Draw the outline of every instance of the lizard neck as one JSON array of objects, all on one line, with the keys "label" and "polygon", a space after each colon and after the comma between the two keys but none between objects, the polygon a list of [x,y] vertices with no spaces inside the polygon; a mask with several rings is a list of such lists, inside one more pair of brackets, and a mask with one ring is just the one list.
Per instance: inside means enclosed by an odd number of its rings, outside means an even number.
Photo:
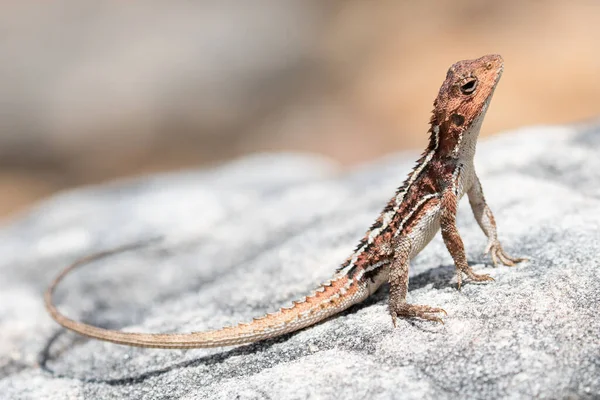
[{"label": "lizard neck", "polygon": [[438,124],[438,116],[434,113],[431,119],[431,132],[428,149],[435,151],[435,157],[441,160],[449,160],[464,164],[468,164],[472,163],[475,155],[476,145],[480,131],[491,97],[485,102],[480,112],[471,122],[467,127],[457,124],[454,116],[448,117]]},{"label": "lizard neck", "polygon": [[469,128],[463,132],[459,139],[453,152],[453,153],[462,163],[472,163],[475,155],[476,145],[484,118],[488,107],[489,99],[484,105],[480,113],[473,121]]}]

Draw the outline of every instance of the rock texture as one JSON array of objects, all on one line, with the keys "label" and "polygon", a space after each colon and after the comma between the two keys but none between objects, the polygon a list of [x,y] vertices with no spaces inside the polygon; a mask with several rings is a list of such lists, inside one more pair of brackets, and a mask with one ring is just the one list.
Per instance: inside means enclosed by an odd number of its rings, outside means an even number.
[{"label": "rock texture", "polygon": [[265,155],[245,159],[214,170],[161,176],[72,191],[52,198],[28,214],[6,224],[0,235],[0,399],[32,398],[182,398],[187,399],[374,398],[598,398],[600,394],[600,125],[573,127],[539,127],[501,136],[480,144],[476,161],[488,200],[497,218],[501,240],[512,254],[531,256],[531,261],[519,267],[492,267],[481,254],[486,242],[464,200],[460,206],[459,227],[475,270],[491,274],[497,281],[481,285],[467,284],[460,293],[455,289],[454,266],[439,237],[412,263],[409,301],[444,307],[448,312],[445,326],[418,321],[403,321],[393,330],[386,308],[387,288],[383,288],[371,300],[317,326],[274,340],[234,348],[176,351],[130,348],[81,338],[59,328],[46,314],[42,304],[42,291],[59,269],[77,257],[126,242],[163,235],[167,238],[161,244],[90,265],[65,281],[56,298],[67,314],[102,326],[141,331],[188,331],[214,328],[271,311],[302,295],[328,276],[347,255],[413,165],[415,153],[396,155],[343,175],[327,160],[297,155]]}]

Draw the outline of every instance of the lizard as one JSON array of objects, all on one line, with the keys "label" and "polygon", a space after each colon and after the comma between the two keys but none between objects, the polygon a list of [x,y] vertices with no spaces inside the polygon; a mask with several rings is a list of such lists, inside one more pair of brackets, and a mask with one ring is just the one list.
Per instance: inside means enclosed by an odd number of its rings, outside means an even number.
[{"label": "lizard", "polygon": [[428,145],[402,185],[388,203],[350,256],[337,269],[330,280],[322,284],[311,294],[279,310],[248,322],[215,330],[185,333],[143,333],[109,330],[73,320],[58,311],[53,302],[53,294],[57,285],[72,270],[95,260],[133,248],[129,246],[83,258],[62,271],[49,287],[45,295],[46,307],[53,319],[66,328],[89,337],[124,345],[160,348],[205,348],[237,345],[269,339],[313,325],[365,300],[385,282],[389,283],[389,312],[395,327],[399,318],[415,318],[444,323],[440,316],[447,313],[442,308],[407,303],[406,299],[409,279],[409,263],[432,239],[439,230],[456,267],[457,285],[460,291],[463,275],[475,282],[493,281],[491,276],[474,272],[467,262],[464,245],[456,225],[457,206],[462,196],[466,193],[475,218],[488,240],[485,253],[490,255],[495,267],[499,262],[510,267],[526,259],[508,256],[498,238],[495,219],[485,199],[482,187],[474,166],[476,144],[484,117],[503,71],[503,58],[498,55],[487,55],[477,59],[459,61],[451,66],[435,100],[430,122]]}]

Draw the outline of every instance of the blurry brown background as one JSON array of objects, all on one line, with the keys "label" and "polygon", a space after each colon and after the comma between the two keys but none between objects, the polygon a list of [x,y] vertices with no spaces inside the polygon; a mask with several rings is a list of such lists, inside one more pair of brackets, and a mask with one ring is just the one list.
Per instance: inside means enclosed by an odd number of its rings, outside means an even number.
[{"label": "blurry brown background", "polygon": [[483,129],[485,135],[525,125],[567,123],[600,115],[600,1],[485,1],[481,0],[433,1],[285,1],[281,0],[168,2],[143,2],[82,0],[44,1],[3,0],[0,6],[0,217],[7,216],[56,191],[78,185],[105,181],[116,177],[218,163],[251,152],[282,150],[316,152],[330,156],[349,166],[401,149],[424,146],[431,104],[450,64],[461,59],[499,52],[505,59],[505,72]]}]

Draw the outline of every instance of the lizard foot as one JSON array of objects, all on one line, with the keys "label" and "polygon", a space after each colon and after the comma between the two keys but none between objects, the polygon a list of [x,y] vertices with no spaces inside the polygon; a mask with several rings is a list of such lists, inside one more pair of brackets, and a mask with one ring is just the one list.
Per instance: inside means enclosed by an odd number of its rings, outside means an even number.
[{"label": "lizard foot", "polygon": [[432,307],[425,305],[414,305],[403,302],[399,304],[394,304],[390,303],[390,313],[394,327],[396,327],[396,321],[397,317],[412,318],[419,318],[444,324],[443,320],[434,314],[439,313],[444,313],[447,317],[447,312],[441,308]]},{"label": "lizard foot", "polygon": [[502,247],[498,239],[489,241],[484,254],[490,254],[492,258],[492,261],[495,267],[498,265],[498,261],[507,266],[514,266],[518,263],[529,260],[525,258],[512,257],[507,254]]},{"label": "lizard foot", "polygon": [[458,270],[457,276],[458,284],[458,290],[460,290],[462,285],[462,273],[465,273],[471,280],[475,282],[494,281],[494,278],[487,274],[475,274],[471,268],[467,266],[466,268]]}]

